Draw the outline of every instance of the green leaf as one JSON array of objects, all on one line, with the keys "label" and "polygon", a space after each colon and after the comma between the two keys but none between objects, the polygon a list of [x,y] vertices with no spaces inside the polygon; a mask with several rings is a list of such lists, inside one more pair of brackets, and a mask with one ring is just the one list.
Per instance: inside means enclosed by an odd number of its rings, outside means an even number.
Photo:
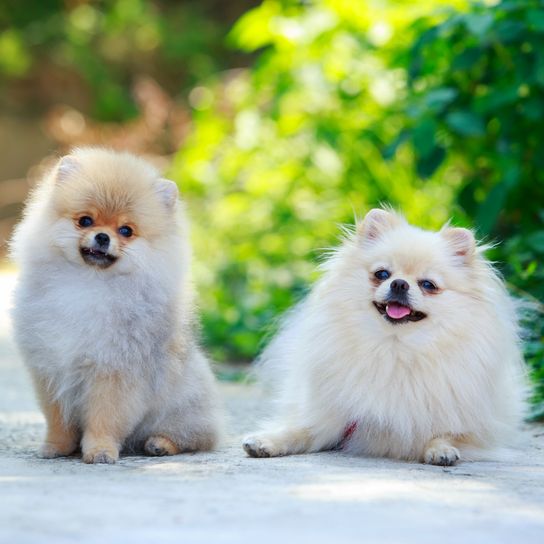
[{"label": "green leaf", "polygon": [[506,43],[514,41],[521,37],[526,30],[525,24],[519,21],[505,19],[499,22],[496,26],[496,33],[498,40]]},{"label": "green leaf", "polygon": [[485,132],[485,127],[482,119],[474,113],[467,111],[455,111],[450,113],[446,117],[445,122],[453,131],[462,136],[482,136]]},{"label": "green leaf", "polygon": [[527,239],[528,244],[536,251],[540,253],[544,254],[544,230],[540,230],[530,235]]},{"label": "green leaf", "polygon": [[427,93],[424,99],[425,104],[428,108],[433,110],[438,113],[441,111],[449,104],[458,96],[458,92],[455,88],[449,87],[440,87],[442,88],[433,89]]},{"label": "green leaf", "polygon": [[537,97],[535,96],[526,101],[522,106],[522,110],[524,117],[530,120],[535,121],[540,121],[544,115],[544,104],[541,97]]},{"label": "green leaf", "polygon": [[508,187],[506,183],[503,182],[498,184],[490,191],[482,204],[478,207],[476,219],[480,232],[485,235],[489,235],[492,231],[505,202],[508,192]]},{"label": "green leaf", "polygon": [[446,153],[444,147],[437,146],[433,148],[431,153],[425,157],[418,157],[416,164],[416,169],[419,176],[423,178],[428,178],[432,176],[436,170],[442,163],[445,159]]},{"label": "green leaf", "polygon": [[473,47],[462,50],[462,52],[453,59],[452,69],[457,70],[466,70],[472,68],[476,63],[481,58],[483,54],[483,50],[479,47]]},{"label": "green leaf", "polygon": [[527,11],[526,19],[529,24],[531,28],[537,31],[544,32],[544,10],[539,10],[536,9]]},{"label": "green leaf", "polygon": [[413,143],[420,157],[425,158],[431,154],[435,148],[435,142],[436,122],[431,117],[426,117],[412,130],[412,137]]},{"label": "green leaf", "polygon": [[229,41],[244,51],[252,51],[270,44],[273,40],[273,35],[271,29],[271,20],[280,13],[280,6],[274,2],[264,2],[259,6],[250,10],[241,17],[234,26],[228,37]]},{"label": "green leaf", "polygon": [[544,52],[540,50],[536,52],[536,60],[534,68],[534,79],[540,86],[544,86]]},{"label": "green leaf", "polygon": [[465,212],[471,216],[475,215],[478,203],[476,202],[474,193],[481,184],[481,180],[476,178],[469,181],[461,190],[458,194],[457,200],[459,204],[464,210]]},{"label": "green leaf", "polygon": [[494,19],[493,15],[489,13],[483,14],[470,14],[465,17],[465,23],[468,30],[474,35],[479,38],[483,37],[489,29],[493,23]]},{"label": "green leaf", "polygon": [[402,130],[397,136],[390,144],[383,149],[382,155],[385,160],[389,160],[393,159],[399,146],[403,144],[410,136],[410,132],[407,130]]},{"label": "green leaf", "polygon": [[32,59],[27,50],[24,38],[21,34],[14,29],[10,29],[0,32],[0,74],[15,77],[20,77],[26,74],[32,63]]},{"label": "green leaf", "polygon": [[498,109],[513,104],[519,100],[518,90],[519,86],[517,85],[510,85],[506,86],[502,85],[495,85],[494,89],[487,94],[476,98],[474,101],[474,108],[476,112],[484,114],[484,113],[493,112]]}]

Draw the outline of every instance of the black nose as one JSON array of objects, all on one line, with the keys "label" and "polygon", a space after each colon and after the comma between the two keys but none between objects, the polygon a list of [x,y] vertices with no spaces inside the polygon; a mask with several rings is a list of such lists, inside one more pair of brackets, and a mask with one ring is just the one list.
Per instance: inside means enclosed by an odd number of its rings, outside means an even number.
[{"label": "black nose", "polygon": [[390,286],[391,291],[395,292],[396,293],[403,293],[409,290],[409,285],[405,280],[399,279],[394,279]]},{"label": "black nose", "polygon": [[96,234],[95,239],[96,243],[101,247],[105,247],[109,246],[110,238],[107,234],[103,233],[100,233]]}]

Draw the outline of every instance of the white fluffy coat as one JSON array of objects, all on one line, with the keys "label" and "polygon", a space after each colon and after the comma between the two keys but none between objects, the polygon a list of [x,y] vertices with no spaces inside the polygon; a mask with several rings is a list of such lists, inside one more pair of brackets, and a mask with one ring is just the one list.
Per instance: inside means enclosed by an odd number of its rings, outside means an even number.
[{"label": "white fluffy coat", "polygon": [[[220,415],[213,377],[205,357],[194,339],[191,291],[187,275],[190,257],[187,226],[181,203],[176,204],[177,191],[171,182],[164,181],[148,163],[131,155],[99,149],[80,149],[64,159],[40,184],[28,204],[23,221],[17,227],[12,243],[12,254],[20,269],[13,314],[15,337],[36,384],[46,417],[51,406],[59,407],[65,426],[81,439],[85,459],[85,432],[101,402],[107,411],[107,424],[120,429],[114,438],[118,449],[142,449],[151,436],[166,437],[174,443],[177,451],[209,449],[216,443],[220,425]],[[82,236],[70,215],[85,211],[77,207],[84,197],[101,211],[112,208],[112,213],[128,213],[142,232],[122,248],[118,248],[119,258],[112,267],[101,269],[84,263],[79,252]],[[42,452],[47,458],[72,452],[60,450],[54,439],[47,439]],[[95,398],[94,389],[98,382],[116,390],[117,398]],[[89,462],[115,461],[115,452],[97,453]]]},{"label": "white fluffy coat", "polygon": [[[341,443],[349,426],[356,423],[356,430],[344,444],[345,449],[357,454],[423,461],[438,464],[452,464],[459,458],[479,458],[487,450],[510,443],[518,430],[523,411],[524,383],[515,305],[491,265],[483,257],[469,231],[447,227],[437,234],[408,225],[398,214],[374,209],[325,264],[323,276],[306,299],[290,315],[261,358],[262,370],[276,386],[276,412],[264,426],[262,432],[245,438],[244,448],[252,456],[273,456],[330,449]],[[390,284],[396,277],[409,281],[411,306],[428,315],[419,322],[391,323],[378,312],[372,302],[385,300]],[[429,277],[441,288],[437,294],[424,294],[417,283]],[[373,273],[380,269],[390,270],[391,277],[378,286]]]}]

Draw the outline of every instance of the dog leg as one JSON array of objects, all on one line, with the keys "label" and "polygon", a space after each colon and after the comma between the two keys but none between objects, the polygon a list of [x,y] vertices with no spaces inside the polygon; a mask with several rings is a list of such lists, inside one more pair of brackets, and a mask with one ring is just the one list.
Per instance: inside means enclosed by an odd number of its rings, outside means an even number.
[{"label": "dog leg", "polygon": [[247,454],[253,457],[272,457],[304,453],[310,450],[313,442],[313,438],[309,428],[287,428],[282,430],[275,432],[249,436],[244,439],[243,443],[243,447]]},{"label": "dog leg", "polygon": [[424,452],[423,461],[427,464],[446,466],[453,466],[460,458],[460,451],[453,445],[453,441],[449,438],[445,437],[438,437],[429,441],[426,446]]},{"label": "dog leg", "polygon": [[71,455],[77,449],[80,437],[77,428],[72,424],[66,422],[63,416],[59,402],[53,399],[44,380],[34,375],[33,379],[38,399],[46,420],[46,424],[47,428],[45,440],[40,451],[40,456],[47,459]]},{"label": "dog leg", "polygon": [[194,413],[182,412],[175,411],[166,418],[162,420],[160,426],[151,430],[150,435],[144,446],[144,450],[147,455],[154,456],[174,455],[185,452],[206,451],[212,450],[217,443],[218,435],[217,423],[205,412],[201,414],[198,409],[193,408]]},{"label": "dog leg", "polygon": [[145,404],[140,393],[134,387],[130,387],[116,374],[108,374],[97,378],[91,388],[88,396],[86,410],[84,416],[84,427],[82,443],[83,462],[88,463],[115,463],[118,459],[120,450],[124,441],[142,417]]}]

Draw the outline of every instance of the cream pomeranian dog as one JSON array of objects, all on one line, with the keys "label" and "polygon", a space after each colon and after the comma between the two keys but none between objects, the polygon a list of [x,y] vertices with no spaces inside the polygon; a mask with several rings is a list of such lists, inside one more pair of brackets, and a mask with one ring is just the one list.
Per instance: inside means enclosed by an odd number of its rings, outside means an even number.
[{"label": "cream pomeranian dog", "polygon": [[410,225],[398,214],[376,208],[370,212],[324,266],[324,274],[305,301],[295,309],[261,357],[262,369],[276,381],[278,412],[257,435],[246,437],[243,447],[250,456],[267,457],[341,448],[358,454],[420,461],[431,464],[452,465],[459,459],[478,459],[486,451],[505,444],[513,437],[522,417],[524,392],[523,365],[519,347],[515,305],[469,230],[446,226],[439,232],[428,232]]},{"label": "cream pomeranian dog", "polygon": [[94,148],[82,148],[61,159],[35,190],[12,240],[12,254],[20,269],[13,313],[15,336],[32,377],[47,424],[47,433],[41,454],[47,458],[70,455],[80,446],[85,463],[114,463],[122,449],[144,452],[152,456],[211,449],[216,442],[220,417],[214,380],[207,361],[195,341],[191,295],[187,275],[190,256],[187,239],[187,226],[175,183],[162,179],[150,164],[130,154]]}]

